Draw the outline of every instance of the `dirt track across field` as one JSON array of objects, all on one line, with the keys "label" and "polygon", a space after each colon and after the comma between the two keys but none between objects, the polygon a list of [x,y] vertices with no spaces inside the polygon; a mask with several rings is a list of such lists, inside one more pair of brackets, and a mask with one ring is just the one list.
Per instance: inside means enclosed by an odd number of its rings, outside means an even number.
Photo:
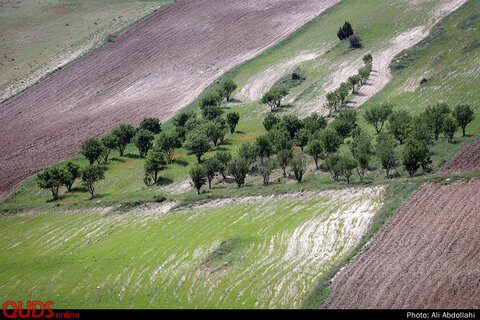
[{"label": "dirt track across field", "polygon": [[[335,276],[329,295],[321,307],[325,308],[436,309],[480,309],[480,179],[450,183],[446,180],[440,178],[438,181],[425,185],[401,207],[388,224],[372,241],[367,250],[361,253],[346,267]],[[478,151],[480,139],[468,144],[439,173],[479,171]],[[463,161],[466,157],[469,161]]]},{"label": "dirt track across field", "polygon": [[118,38],[84,58],[64,68],[37,85],[0,106],[0,196],[4,197],[22,181],[46,166],[78,155],[79,144],[86,138],[105,134],[117,125],[127,122],[136,125],[145,117],[158,117],[163,121],[171,117],[180,109],[192,101],[205,87],[222,74],[236,65],[249,59],[285,37],[299,27],[340,0],[214,0],[179,0],[122,33]]}]

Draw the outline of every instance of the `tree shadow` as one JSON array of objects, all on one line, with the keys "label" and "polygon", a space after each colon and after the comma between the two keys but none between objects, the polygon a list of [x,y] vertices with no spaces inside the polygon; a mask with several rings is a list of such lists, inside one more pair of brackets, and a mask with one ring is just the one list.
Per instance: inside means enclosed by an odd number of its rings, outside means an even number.
[{"label": "tree shadow", "polygon": [[189,164],[189,162],[185,160],[181,159],[175,159],[174,158],[173,163],[178,164],[184,167],[188,166]]},{"label": "tree shadow", "polygon": [[272,111],[272,112],[277,113],[287,112],[289,110],[287,109],[295,108],[295,106],[291,104],[287,104],[283,105],[283,104],[281,105]]},{"label": "tree shadow", "polygon": [[158,186],[166,186],[171,184],[175,181],[173,179],[162,177],[158,177],[155,185]]},{"label": "tree shadow", "polygon": [[238,99],[232,98],[231,97],[229,103],[233,103],[238,104],[236,103],[240,103],[244,102]]},{"label": "tree shadow", "polygon": [[81,193],[88,192],[88,189],[86,187],[82,186],[75,186],[77,187],[73,187],[70,191],[67,191],[67,193],[74,193],[78,192]]},{"label": "tree shadow", "polygon": [[124,157],[132,159],[140,159],[140,155],[136,154],[132,154],[131,153],[124,155]]},{"label": "tree shadow", "polygon": [[125,159],[116,157],[113,157],[108,160],[110,161],[114,161],[124,163],[127,161]]}]

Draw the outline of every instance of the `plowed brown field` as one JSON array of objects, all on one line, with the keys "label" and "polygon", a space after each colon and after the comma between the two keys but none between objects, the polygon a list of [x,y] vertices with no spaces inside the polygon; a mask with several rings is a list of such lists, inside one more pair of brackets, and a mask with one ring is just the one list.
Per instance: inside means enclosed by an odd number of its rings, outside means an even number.
[{"label": "plowed brown field", "polygon": [[112,42],[49,77],[34,87],[17,96],[0,106],[0,197],[6,196],[19,183],[47,165],[76,156],[81,141],[89,137],[103,135],[119,124],[127,122],[136,125],[145,117],[159,117],[162,121],[171,117],[190,102],[212,81],[234,66],[251,58],[273,44],[277,42],[339,0],[179,0],[125,31]]},{"label": "plowed brown field", "polygon": [[480,308],[480,178],[469,181],[457,182],[449,184],[431,183],[424,186],[401,207],[388,224],[372,241],[368,249],[360,254],[345,268],[339,272],[333,280],[331,291],[321,308],[384,308],[433,309]]},{"label": "plowed brown field", "polygon": [[465,145],[460,152],[459,152],[450,160],[439,170],[439,174],[443,174],[462,173],[480,171],[480,138],[478,138],[472,142]]}]

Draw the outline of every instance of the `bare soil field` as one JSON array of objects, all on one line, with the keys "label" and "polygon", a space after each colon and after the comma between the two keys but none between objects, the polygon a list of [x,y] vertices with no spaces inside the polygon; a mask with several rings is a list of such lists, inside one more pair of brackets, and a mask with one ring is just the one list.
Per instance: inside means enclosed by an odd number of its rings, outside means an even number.
[{"label": "bare soil field", "polygon": [[480,139],[477,138],[476,140],[472,142],[467,144],[450,160],[444,165],[438,173],[442,174],[463,173],[480,171]]},{"label": "bare soil field", "polygon": [[0,197],[4,197],[22,181],[46,166],[78,155],[79,142],[89,137],[103,135],[122,122],[137,125],[144,117],[157,117],[165,121],[190,102],[215,79],[234,66],[251,58],[280,40],[340,0],[278,0],[274,1],[260,0],[215,1],[199,0],[194,1],[180,0],[166,7],[122,33],[113,41],[82,59],[63,68],[34,87],[16,96],[0,106],[0,133],[2,137],[0,161]]},{"label": "bare soil field", "polygon": [[480,192],[480,179],[446,184],[440,181],[426,185],[407,201],[393,217],[387,226],[371,242],[368,249],[357,256],[349,265],[339,272],[333,280],[330,293],[320,308],[350,308],[435,309],[480,308]]}]

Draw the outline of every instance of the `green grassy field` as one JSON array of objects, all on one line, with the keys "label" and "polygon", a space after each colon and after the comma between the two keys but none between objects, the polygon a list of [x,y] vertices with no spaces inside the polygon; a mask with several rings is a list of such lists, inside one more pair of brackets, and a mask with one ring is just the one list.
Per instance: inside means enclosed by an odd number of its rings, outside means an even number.
[{"label": "green grassy field", "polygon": [[[300,184],[291,175],[284,179],[279,170],[274,173],[269,186],[264,186],[260,175],[250,175],[244,188],[237,188],[235,183],[215,180],[211,191],[204,187],[201,196],[189,185],[188,173],[197,158],[187,155],[185,149],[177,149],[176,160],[160,173],[160,183],[147,187],[143,182],[143,161],[133,145],[128,145],[125,158],[114,151],[109,162],[105,180],[98,183],[94,200],[77,181],[72,192],[61,191],[59,201],[52,203],[50,193],[37,187],[34,176],[19,186],[11,196],[1,202],[0,234],[3,266],[0,272],[0,295],[11,300],[53,299],[56,307],[74,307],[269,308],[314,307],[328,289],[328,280],[359,251],[411,193],[425,181],[440,178],[433,175],[454,153],[480,133],[480,117],[478,113],[478,68],[479,52],[474,39],[480,39],[479,2],[470,1],[434,27],[430,36],[415,46],[399,54],[393,61],[393,81],[359,108],[360,112],[371,106],[388,100],[400,108],[417,114],[429,105],[443,100],[453,106],[460,103],[470,103],[477,111],[477,119],[466,128],[473,136],[462,137],[459,130],[452,145],[442,137],[430,146],[433,173],[419,172],[412,178],[400,167],[396,168],[399,178],[387,179],[378,161],[374,159],[363,183],[356,176],[350,185],[345,180],[334,181],[328,172],[314,170],[313,161],[310,157],[307,174]],[[432,24],[430,14],[439,6],[437,1],[423,1],[415,4],[405,1],[346,0],[328,10],[283,41],[226,74],[239,84],[232,103],[224,105],[226,111],[237,111],[241,117],[236,133],[226,135],[227,141],[205,156],[210,158],[216,150],[228,150],[235,154],[243,142],[252,141],[265,131],[261,122],[269,109],[253,98],[297,66],[305,72],[306,80],[292,90],[287,100],[290,105],[279,109],[278,115],[292,113],[302,116],[321,107],[319,102],[333,82],[347,80],[336,71],[349,71],[352,66],[361,65],[364,53],[386,51],[394,38],[420,26]],[[380,220],[362,228],[354,238],[344,229],[359,222],[350,220],[337,224],[348,210],[333,197],[309,197],[304,195],[327,190],[348,194],[349,186],[365,190],[384,187],[390,190],[387,204],[382,207]],[[329,225],[339,242],[329,245],[334,252],[328,259],[298,265],[281,260],[288,254],[288,239],[310,228],[320,231],[323,222]],[[336,38],[336,30],[347,19],[365,42],[363,49],[351,50]],[[352,205],[367,199],[371,205],[371,215],[381,207],[381,197],[360,196],[349,200]],[[267,200],[256,203],[236,203],[233,198],[256,196]],[[154,195],[164,195],[169,200],[162,204],[152,204]],[[359,126],[372,134],[374,129],[359,117]],[[198,112],[198,100],[186,108]],[[79,158],[71,160],[85,167],[87,160]],[[292,261],[303,255],[302,250],[296,250]],[[421,77],[427,77],[427,83],[419,86]],[[303,197],[291,198],[297,192],[304,192]],[[169,121],[163,125],[164,131],[173,125]],[[310,237],[305,243],[316,246]],[[349,148],[347,138],[342,149]],[[197,201],[207,201],[203,207]],[[174,205],[181,208],[168,211]],[[317,239],[327,239],[319,233]],[[215,88],[215,82],[206,91]]]},{"label": "green grassy field", "polygon": [[86,0],[79,1],[57,0],[42,0],[40,1],[4,1],[0,2],[0,78],[0,101],[5,99],[39,80],[40,78],[106,42],[108,34],[114,35],[149,14],[173,0],[106,0],[102,1]]},{"label": "green grassy field", "polygon": [[382,203],[383,188],[377,187],[269,196],[242,197],[222,200],[171,210],[173,203],[146,206],[124,211],[111,207],[94,210],[54,210],[2,217],[0,221],[0,249],[2,253],[0,272],[0,297],[5,301],[52,300],[56,308],[198,308],[290,308],[300,306],[319,276],[352,250],[368,227],[370,221]]}]

